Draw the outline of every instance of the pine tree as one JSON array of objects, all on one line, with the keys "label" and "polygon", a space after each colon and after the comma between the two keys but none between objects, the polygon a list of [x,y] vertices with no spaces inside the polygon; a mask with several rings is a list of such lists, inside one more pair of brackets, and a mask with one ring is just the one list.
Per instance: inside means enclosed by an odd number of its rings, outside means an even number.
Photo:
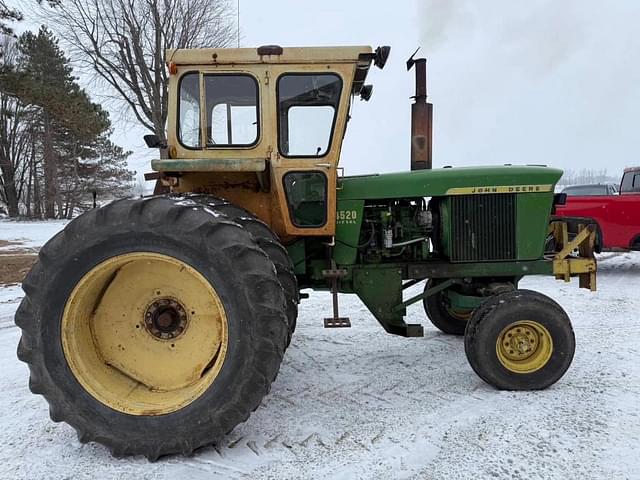
[{"label": "pine tree", "polygon": [[[111,132],[108,115],[99,104],[93,103],[87,94],[77,83],[69,63],[52,34],[44,27],[36,34],[29,32],[22,35],[17,42],[17,55],[0,67],[0,199],[6,203],[11,216],[18,214],[18,202],[22,204],[27,215],[41,216],[41,204],[47,217],[67,217],[92,206],[93,191],[102,199],[124,194],[130,188],[134,173],[125,168],[128,154],[108,139]],[[16,149],[15,131],[20,133],[20,148]]]},{"label": "pine tree", "polygon": [[96,139],[91,147],[85,147],[80,151],[76,151],[71,160],[62,163],[63,167],[60,170],[60,196],[64,203],[61,216],[71,218],[74,212],[87,210],[93,206],[94,195],[100,200],[126,195],[130,190],[135,172],[128,170],[126,162],[131,152],[126,151],[109,140],[110,130]]},{"label": "pine tree", "polygon": [[56,203],[60,204],[57,182],[57,166],[60,154],[56,150],[56,142],[68,140],[76,134],[83,137],[91,131],[98,134],[109,126],[106,115],[96,115],[92,118],[91,113],[96,111],[94,107],[76,83],[72,75],[72,69],[52,33],[43,26],[36,35],[28,31],[19,38],[18,46],[21,56],[18,65],[19,70],[14,86],[17,94],[23,102],[41,107],[40,124],[42,139],[45,193],[45,217],[54,219]]},{"label": "pine tree", "polygon": [[[41,154],[44,177],[44,211],[47,218],[59,216],[71,216],[85,194],[87,176],[93,174],[98,175],[106,164],[91,167],[90,163],[101,157],[106,145],[110,145],[111,161],[118,163],[123,155],[126,160],[127,152],[116,153],[116,147],[108,139],[110,124],[107,112],[98,104],[93,103],[72,75],[72,68],[51,32],[42,26],[37,35],[30,32],[23,34],[18,41],[19,56],[15,71],[3,73],[2,88],[18,98],[24,104],[33,107],[37,113],[31,128],[40,140],[39,150]],[[130,182],[131,171],[117,167],[122,184]]]}]

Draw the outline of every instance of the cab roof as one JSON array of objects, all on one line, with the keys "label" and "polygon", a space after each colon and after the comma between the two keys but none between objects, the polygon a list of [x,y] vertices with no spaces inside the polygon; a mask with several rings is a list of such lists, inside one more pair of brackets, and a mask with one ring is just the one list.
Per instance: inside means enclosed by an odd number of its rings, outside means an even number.
[{"label": "cab roof", "polygon": [[268,45],[255,48],[214,48],[192,49],[167,49],[166,54],[167,62],[179,65],[217,65],[254,64],[304,64],[327,63],[365,63],[369,65],[372,59],[373,52],[370,46],[309,47],[282,47],[275,45]]},{"label": "cab roof", "polygon": [[192,49],[166,49],[166,60],[168,64],[193,66],[204,65],[221,65],[226,66],[268,64],[295,64],[299,65],[328,64],[356,64],[356,69],[351,90],[353,94],[358,94],[362,88],[371,64],[377,58],[371,46],[304,47],[281,47],[274,44],[253,48],[214,48]]}]

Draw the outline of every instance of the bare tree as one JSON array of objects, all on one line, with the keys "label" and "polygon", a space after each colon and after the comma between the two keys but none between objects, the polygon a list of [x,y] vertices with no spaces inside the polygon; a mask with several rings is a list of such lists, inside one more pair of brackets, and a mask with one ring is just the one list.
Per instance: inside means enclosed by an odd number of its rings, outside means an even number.
[{"label": "bare tree", "polygon": [[558,184],[563,186],[570,185],[589,184],[608,183],[612,183],[616,184],[619,183],[621,175],[609,175],[606,169],[594,170],[596,169],[586,169],[584,168],[578,171],[570,169],[565,170]]},{"label": "bare tree", "polygon": [[[32,121],[29,108],[0,86],[0,200],[6,203],[9,216],[16,217],[19,213],[19,204],[28,170],[28,166],[25,160],[26,153],[33,136],[30,130]],[[11,37],[4,35],[0,41],[0,48],[4,54],[3,70],[0,74],[0,85],[2,85],[6,72],[14,68],[17,54],[15,40]]]},{"label": "bare tree", "polygon": [[66,0],[50,11],[63,39],[70,44],[73,56],[80,66],[87,67],[115,93],[115,98],[124,103],[142,125],[165,141],[165,126],[168,110],[167,72],[165,68],[165,48],[228,47],[235,41],[237,30],[233,20],[233,7],[229,0]]}]

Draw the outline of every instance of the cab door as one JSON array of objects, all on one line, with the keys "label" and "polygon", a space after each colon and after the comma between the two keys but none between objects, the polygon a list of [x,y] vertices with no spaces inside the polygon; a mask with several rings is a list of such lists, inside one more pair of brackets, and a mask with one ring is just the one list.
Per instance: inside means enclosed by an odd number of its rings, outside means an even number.
[{"label": "cab door", "polygon": [[314,235],[333,236],[335,232],[337,166],[346,122],[353,71],[353,65],[308,65],[300,66],[282,65],[274,68],[273,92],[276,105],[277,131],[277,148],[272,156],[272,175],[276,185],[281,210],[285,216],[285,229],[289,235]]}]

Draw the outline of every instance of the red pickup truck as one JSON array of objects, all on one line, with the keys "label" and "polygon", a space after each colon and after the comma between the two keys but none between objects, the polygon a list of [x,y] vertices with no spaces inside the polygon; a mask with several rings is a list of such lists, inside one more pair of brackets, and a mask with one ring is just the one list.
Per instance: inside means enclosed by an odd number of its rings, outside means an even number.
[{"label": "red pickup truck", "polygon": [[555,206],[555,216],[566,217],[577,217],[583,219],[587,218],[597,225],[596,251],[609,250],[613,249],[640,250],[640,167],[625,168],[618,195],[612,195],[566,196],[566,203],[558,202]]}]

